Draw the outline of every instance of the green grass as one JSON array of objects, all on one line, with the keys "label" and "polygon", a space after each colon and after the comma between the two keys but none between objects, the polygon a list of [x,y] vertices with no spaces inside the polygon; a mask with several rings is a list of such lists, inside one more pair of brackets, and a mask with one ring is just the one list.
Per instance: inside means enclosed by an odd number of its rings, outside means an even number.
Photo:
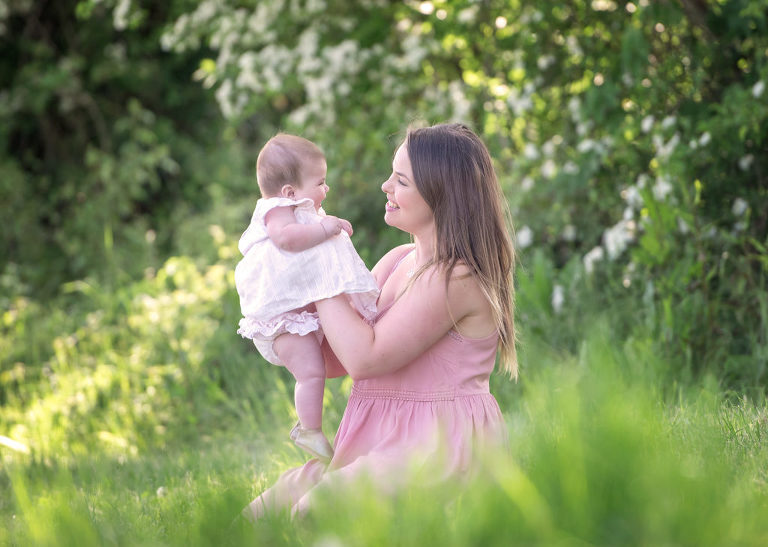
[{"label": "green grass", "polygon": [[768,542],[768,445],[768,408],[764,402],[724,398],[713,385],[662,389],[651,370],[664,364],[653,361],[649,345],[630,341],[617,348],[597,326],[576,355],[561,355],[531,343],[524,358],[537,360],[517,387],[494,378],[494,389],[505,410],[511,439],[507,451],[484,454],[479,474],[467,483],[426,486],[428,477],[414,475],[411,488],[383,497],[362,484],[322,496],[314,511],[303,520],[291,523],[285,514],[275,515],[254,527],[235,518],[242,507],[282,471],[302,461],[302,455],[286,441],[284,416],[256,430],[231,424],[206,438],[124,457],[97,454],[68,458],[42,458],[3,451],[2,489],[9,493],[0,504],[4,545],[246,545],[255,544],[394,545],[555,544],[562,545],[760,545]]},{"label": "green grass", "polygon": [[[568,313],[554,315],[549,305],[546,270],[521,279],[518,321],[526,328],[520,345],[521,377],[519,384],[494,374],[491,385],[507,420],[510,441],[506,450],[483,454],[477,474],[461,483],[435,484],[427,474],[409,476],[408,487],[385,497],[362,482],[335,492],[320,492],[312,512],[300,521],[291,521],[287,513],[275,514],[253,526],[237,518],[242,508],[284,471],[306,460],[286,436],[295,418],[289,374],[260,360],[251,346],[233,334],[239,312],[231,275],[234,247],[221,243],[218,262],[203,267],[186,258],[172,258],[153,276],[112,289],[90,282],[75,283],[52,305],[13,297],[0,325],[0,434],[26,446],[26,451],[0,444],[0,545],[394,545],[768,545],[768,405],[759,388],[724,394],[715,375],[685,380],[679,365],[665,361],[654,338],[638,326],[630,337],[617,336],[616,323],[629,321],[616,310],[590,310],[575,299]],[[324,418],[328,434],[337,427],[351,383],[347,378],[328,382]]]}]

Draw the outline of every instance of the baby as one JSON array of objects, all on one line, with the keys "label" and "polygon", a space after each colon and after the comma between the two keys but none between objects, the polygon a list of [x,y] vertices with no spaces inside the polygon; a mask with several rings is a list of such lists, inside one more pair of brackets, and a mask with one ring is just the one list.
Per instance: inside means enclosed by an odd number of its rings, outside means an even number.
[{"label": "baby", "polygon": [[313,302],[347,292],[352,303],[361,315],[369,321],[374,318],[379,290],[372,275],[356,252],[349,237],[352,233],[351,224],[346,220],[325,214],[321,206],[329,188],[326,179],[327,168],[324,154],[314,143],[298,136],[278,134],[267,142],[260,152],[257,161],[257,180],[262,197],[257,202],[250,224],[238,243],[243,257],[235,269],[235,281],[244,317],[240,320],[238,333],[252,340],[263,357],[272,364],[285,366],[296,379],[294,395],[298,422],[289,435],[296,445],[327,463],[333,455],[333,450],[322,432],[322,410],[326,371],[321,349],[322,332]]}]

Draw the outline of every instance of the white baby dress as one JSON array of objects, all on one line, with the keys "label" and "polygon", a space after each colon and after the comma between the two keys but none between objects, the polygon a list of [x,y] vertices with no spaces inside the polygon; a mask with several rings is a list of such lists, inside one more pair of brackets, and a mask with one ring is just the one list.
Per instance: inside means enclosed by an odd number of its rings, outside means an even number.
[{"label": "white baby dress", "polygon": [[347,292],[353,305],[366,320],[373,320],[376,314],[376,303],[379,293],[375,279],[357,253],[347,233],[343,231],[319,244],[303,251],[294,253],[280,250],[268,237],[264,220],[267,213],[275,207],[293,206],[297,222],[301,224],[319,223],[325,214],[322,210],[316,212],[312,199],[263,198],[258,200],[249,226],[241,237],[238,245],[243,257],[235,268],[235,280],[243,316],[239,323],[238,333],[252,340],[259,351],[266,360],[277,365],[282,365],[272,347],[273,340],[281,334],[288,332],[304,335],[314,332],[321,334],[317,313],[297,310],[313,302]]}]

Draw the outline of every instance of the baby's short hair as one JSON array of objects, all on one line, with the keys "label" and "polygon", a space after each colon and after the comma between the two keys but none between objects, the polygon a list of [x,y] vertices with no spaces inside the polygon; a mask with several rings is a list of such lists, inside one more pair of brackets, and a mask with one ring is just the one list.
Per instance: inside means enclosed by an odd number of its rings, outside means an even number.
[{"label": "baby's short hair", "polygon": [[279,195],[281,188],[287,184],[300,184],[302,167],[309,160],[324,160],[325,156],[318,146],[306,139],[295,135],[280,133],[270,139],[261,150],[257,159],[257,181],[263,197],[273,197]]}]

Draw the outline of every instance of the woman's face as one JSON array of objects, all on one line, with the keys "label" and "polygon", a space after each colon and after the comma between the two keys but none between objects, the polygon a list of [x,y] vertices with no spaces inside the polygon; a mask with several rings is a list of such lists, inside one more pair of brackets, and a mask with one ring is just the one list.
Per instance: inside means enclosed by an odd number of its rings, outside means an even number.
[{"label": "woman's face", "polygon": [[393,173],[382,185],[382,191],[386,193],[388,200],[385,207],[385,222],[389,225],[415,235],[419,235],[434,226],[434,217],[432,211],[417,189],[406,145],[402,144],[396,152],[393,162]]}]

